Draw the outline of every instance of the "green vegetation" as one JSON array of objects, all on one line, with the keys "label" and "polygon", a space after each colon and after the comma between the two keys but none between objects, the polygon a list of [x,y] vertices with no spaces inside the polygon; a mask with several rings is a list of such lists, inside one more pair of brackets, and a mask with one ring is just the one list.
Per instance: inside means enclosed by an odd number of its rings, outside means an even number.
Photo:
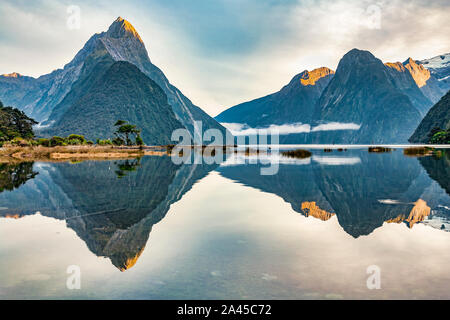
[{"label": "green vegetation", "polygon": [[6,190],[10,191],[21,186],[26,183],[29,179],[33,179],[38,173],[38,172],[33,171],[33,162],[23,162],[19,163],[0,163],[0,193]]},{"label": "green vegetation", "polygon": [[411,137],[409,141],[413,143],[447,144],[450,144],[450,89],[428,112]]},{"label": "green vegetation", "polygon": [[118,178],[121,178],[127,175],[127,172],[132,172],[137,170],[137,169],[140,165],[140,158],[138,158],[132,161],[126,160],[124,162],[118,163],[116,161],[115,165],[116,164],[118,169],[115,172]]},{"label": "green vegetation", "polygon": [[428,135],[428,140],[430,144],[450,144],[450,129],[444,130],[438,127],[434,127],[430,132]]},{"label": "green vegetation", "polygon": [[102,140],[103,139],[97,139],[96,144],[102,146],[109,145],[113,145],[113,143],[110,139],[106,139]]},{"label": "green vegetation", "polygon": [[302,159],[311,157],[312,153],[310,151],[301,149],[297,149],[295,150],[291,150],[282,152],[282,155],[288,157],[294,158],[298,158]]},{"label": "green vegetation", "polygon": [[[64,137],[54,136],[50,138],[40,138],[36,140],[33,140],[32,145],[37,145],[47,147],[66,146],[70,145],[75,146],[86,145],[90,145],[94,143],[91,141],[87,141],[84,137],[83,135],[72,134],[67,137]],[[13,143],[12,143],[14,145],[18,145]]]},{"label": "green vegetation", "polygon": [[[117,145],[122,145],[126,144],[128,146],[137,145],[141,146],[144,144],[143,140],[140,135],[141,130],[135,125],[130,124],[123,120],[117,120],[114,126],[118,128],[115,130],[114,134],[116,137],[112,142]],[[130,136],[134,136],[135,143],[133,143]]]},{"label": "green vegetation", "polygon": [[3,145],[4,142],[9,141],[21,139],[30,139],[34,138],[34,134],[32,128],[33,125],[38,123],[35,120],[26,116],[24,112],[12,107],[5,107],[0,100],[0,145]]}]

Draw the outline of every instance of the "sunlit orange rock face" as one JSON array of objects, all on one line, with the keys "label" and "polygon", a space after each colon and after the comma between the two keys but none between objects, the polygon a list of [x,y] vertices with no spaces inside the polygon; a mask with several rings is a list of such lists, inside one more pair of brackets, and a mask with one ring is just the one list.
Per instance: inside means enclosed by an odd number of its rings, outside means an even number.
[{"label": "sunlit orange rock face", "polygon": [[5,218],[16,219],[18,219],[22,217],[18,214],[7,214],[3,217]]},{"label": "sunlit orange rock face", "polygon": [[428,80],[430,77],[430,71],[422,66],[421,64],[417,64],[413,59],[409,58],[404,65],[406,69],[408,69],[417,85],[420,88],[426,85]]},{"label": "sunlit orange rock face", "polygon": [[390,223],[397,223],[406,222],[409,228],[412,228],[416,223],[424,221],[426,217],[430,215],[431,211],[431,209],[427,204],[425,200],[419,199],[414,204],[414,206],[411,211],[407,217],[403,214],[393,219],[388,220],[385,222]]},{"label": "sunlit orange rock face", "polygon": [[399,62],[394,62],[396,63],[387,62],[389,63],[385,63],[386,66],[390,68],[394,69],[400,72],[406,72],[407,70],[403,64]]},{"label": "sunlit orange rock face", "polygon": [[331,74],[334,74],[334,71],[330,69],[325,67],[320,67],[322,68],[318,68],[311,71],[305,71],[303,75],[300,80],[301,84],[304,86],[311,85],[315,85],[316,81],[320,80],[319,79]]},{"label": "sunlit orange rock face", "polygon": [[118,38],[126,36],[130,36],[135,38],[139,40],[142,44],[143,42],[137,31],[135,29],[131,23],[119,16],[111,26],[109,31],[112,37],[114,38]]},{"label": "sunlit orange rock face", "polygon": [[2,74],[2,76],[12,78],[17,78],[21,77],[21,74],[20,74],[16,72],[12,72],[14,73],[6,74]]},{"label": "sunlit orange rock face", "polygon": [[313,201],[311,202],[303,202],[301,207],[306,216],[311,216],[320,220],[325,221],[329,220],[329,219],[336,214],[328,212],[322,209],[315,204],[317,203]]},{"label": "sunlit orange rock face", "polygon": [[430,71],[422,66],[421,64],[417,64],[413,59],[410,58],[403,63],[399,62],[391,63],[389,62],[384,64],[389,68],[397,70],[399,72],[409,72],[411,75],[414,81],[417,85],[420,88],[426,85],[431,76]]},{"label": "sunlit orange rock face", "polygon": [[117,266],[121,272],[123,272],[133,267],[137,262],[140,256],[143,252],[145,248],[144,246],[134,257],[131,257],[127,259],[119,266]]}]

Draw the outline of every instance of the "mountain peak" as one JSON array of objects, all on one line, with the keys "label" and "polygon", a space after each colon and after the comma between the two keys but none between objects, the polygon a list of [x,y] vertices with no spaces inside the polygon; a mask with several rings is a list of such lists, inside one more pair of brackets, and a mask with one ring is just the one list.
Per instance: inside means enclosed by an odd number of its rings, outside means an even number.
[{"label": "mountain peak", "polygon": [[409,64],[413,66],[418,64],[417,63],[414,59],[413,59],[410,57],[402,63],[404,64],[402,65],[406,65]]},{"label": "mountain peak", "polygon": [[142,44],[143,42],[138,33],[131,23],[125,19],[119,16],[111,25],[108,30],[106,34],[110,37],[113,38],[132,37],[137,38]]},{"label": "mountain peak", "polygon": [[306,70],[301,73],[300,76],[300,82],[303,86],[312,85],[313,85],[321,78],[331,74],[334,74],[334,71],[326,67],[321,67],[315,69],[311,71]]},{"label": "mountain peak", "polygon": [[364,50],[360,50],[355,48],[346,53],[339,62],[338,67],[336,71],[337,74],[347,74],[350,70],[354,70],[355,67],[361,67],[365,68],[371,65],[382,65],[381,60],[377,59],[373,54],[368,51]]},{"label": "mountain peak", "polygon": [[2,74],[3,77],[16,78],[22,77],[23,76],[19,73],[15,72],[8,74]]},{"label": "mountain peak", "polygon": [[425,68],[424,68],[422,64],[417,64],[417,62],[411,58],[408,58],[403,64],[409,71],[411,74],[418,87],[420,88],[426,85],[428,80],[430,77],[430,71]]},{"label": "mountain peak", "polygon": [[365,50],[362,50],[355,48],[345,54],[341,60],[351,60],[360,62],[364,63],[378,59],[370,52]]}]

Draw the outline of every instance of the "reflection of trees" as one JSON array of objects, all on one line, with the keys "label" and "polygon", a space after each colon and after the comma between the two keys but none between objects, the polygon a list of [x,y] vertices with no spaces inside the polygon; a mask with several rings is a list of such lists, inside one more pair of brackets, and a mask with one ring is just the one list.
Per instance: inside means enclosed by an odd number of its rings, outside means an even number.
[{"label": "reflection of trees", "polygon": [[115,172],[118,178],[121,178],[125,176],[128,172],[132,172],[137,170],[137,169],[140,165],[140,158],[139,158],[132,160],[128,160],[128,159],[122,162],[116,162],[115,164],[117,165],[117,169]]},{"label": "reflection of trees", "polygon": [[34,178],[38,173],[33,171],[33,162],[23,162],[19,163],[0,163],[0,192],[7,190],[11,191],[12,190],[19,187],[27,181]]}]

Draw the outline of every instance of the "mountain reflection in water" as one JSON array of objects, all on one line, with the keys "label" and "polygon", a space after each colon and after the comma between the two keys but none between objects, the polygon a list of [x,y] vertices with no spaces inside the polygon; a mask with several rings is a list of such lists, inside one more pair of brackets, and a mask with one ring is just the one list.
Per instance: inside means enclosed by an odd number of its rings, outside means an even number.
[{"label": "mountain reflection in water", "polygon": [[[108,161],[87,161],[76,164],[64,163],[38,163],[34,165],[36,172],[32,174],[32,166],[26,166],[30,173],[21,175],[24,183],[29,179],[36,177],[21,188],[9,193],[0,193],[0,217],[18,217],[39,213],[45,216],[66,220],[68,227],[74,230],[95,255],[109,257],[114,266],[123,271],[133,266],[144,249],[153,225],[163,219],[171,204],[179,200],[192,186],[196,181],[206,176],[216,166],[198,165],[176,166],[169,157],[146,157],[140,160]],[[14,175],[14,171],[23,171],[23,164],[16,164],[16,170],[9,169],[1,176]],[[9,184],[12,179],[2,178]]]},{"label": "mountain reflection in water", "polygon": [[260,175],[261,165],[253,164],[225,163],[221,165],[175,165],[169,157],[146,157],[134,160],[106,161],[87,161],[79,163],[36,163],[0,164],[0,218],[18,218],[39,213],[45,216],[65,221],[86,244],[91,252],[98,256],[108,257],[114,266],[123,271],[132,267],[143,252],[153,226],[165,217],[171,205],[179,200],[197,182],[214,169],[224,177],[263,191],[277,195],[290,204],[293,210],[305,216],[327,221],[335,216],[343,230],[355,238],[370,234],[385,223],[405,223],[410,229],[419,222],[444,231],[449,231],[450,201],[450,152],[444,152],[440,158],[430,157],[414,158],[406,157],[399,151],[386,154],[372,154],[364,150],[351,150],[344,154],[328,155],[316,150],[309,161],[282,161],[278,173],[274,175]]},{"label": "mountain reflection in water", "polygon": [[295,165],[295,163],[281,163],[277,175],[260,175],[261,165],[224,165],[217,169],[222,176],[263,191],[278,195],[291,205],[293,210],[307,216],[311,216],[325,221],[335,214],[343,229],[355,238],[369,234],[386,222],[406,222],[410,228],[416,223],[424,221],[426,217],[440,216],[445,218],[443,229],[448,230],[448,223],[450,198],[448,192],[450,173],[449,152],[444,152],[441,158],[431,157],[415,158],[405,157],[400,151],[384,154],[369,153],[364,150],[352,150],[339,156],[313,155],[312,161],[303,165]]}]

